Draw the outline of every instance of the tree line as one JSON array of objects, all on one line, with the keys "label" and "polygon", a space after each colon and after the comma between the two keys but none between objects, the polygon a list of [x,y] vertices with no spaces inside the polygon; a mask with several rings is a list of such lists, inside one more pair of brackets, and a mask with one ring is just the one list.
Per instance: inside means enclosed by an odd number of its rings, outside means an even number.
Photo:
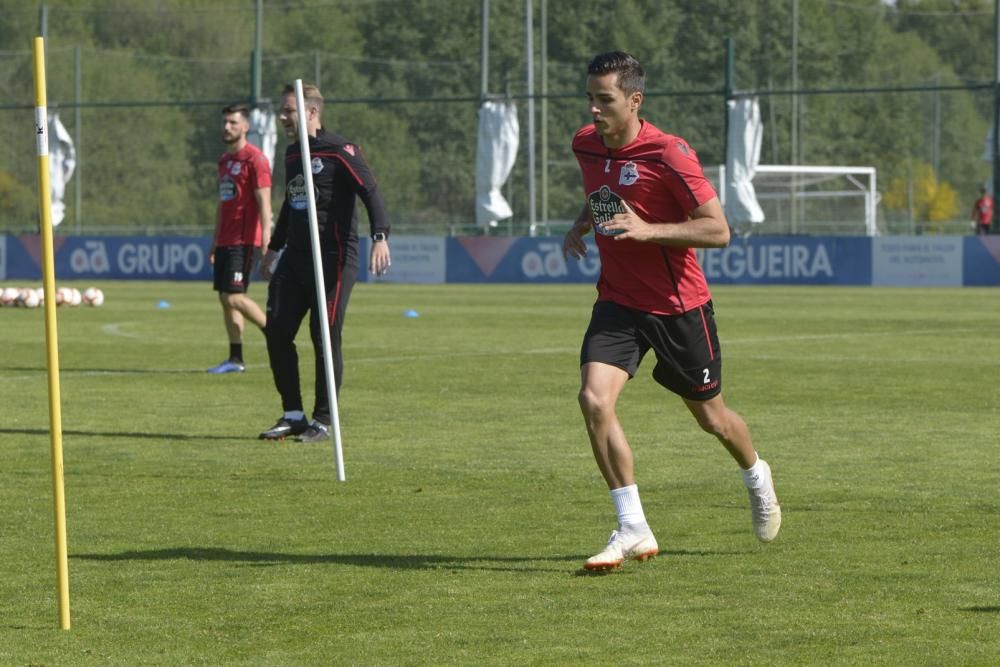
[{"label": "tree line", "polygon": [[[618,0],[533,0],[535,84],[539,157],[545,152],[545,205],[538,215],[554,220],[572,218],[580,207],[579,176],[568,144],[574,131],[589,120],[584,92],[586,63],[596,52],[619,49],[633,53],[646,65],[648,97],[643,115],[663,130],[686,137],[707,166],[724,162],[726,37],[735,43],[734,91],[759,91],[765,131],[761,162],[776,164],[875,165],[884,194],[882,212],[888,218],[913,213],[913,200],[902,191],[944,192],[953,205],[925,205],[917,216],[961,217],[992,170],[980,157],[992,114],[993,13],[988,0],[898,0],[894,7],[878,0]],[[79,218],[82,231],[148,232],[210,229],[215,208],[215,162],[221,151],[219,110],[224,103],[250,98],[256,11],[253,0],[224,0],[208,5],[192,0],[117,0],[112,3],[64,0],[46,3],[48,102],[80,144],[79,181],[68,188],[67,232]],[[359,142],[373,166],[398,228],[417,233],[468,229],[473,222],[474,165],[480,86],[481,0],[291,0],[280,3],[264,1],[262,29],[262,97],[275,101],[282,86],[297,78],[318,82],[328,102],[325,125]],[[25,231],[36,225],[36,208],[30,43],[39,30],[42,3],[0,0],[0,119],[0,231]],[[528,213],[525,0],[490,0],[488,92],[516,101],[522,130],[519,158],[506,191],[515,210],[513,232],[524,232]],[[277,147],[275,199],[281,195],[283,138]],[[75,186],[80,188],[80,213],[76,214]]]}]

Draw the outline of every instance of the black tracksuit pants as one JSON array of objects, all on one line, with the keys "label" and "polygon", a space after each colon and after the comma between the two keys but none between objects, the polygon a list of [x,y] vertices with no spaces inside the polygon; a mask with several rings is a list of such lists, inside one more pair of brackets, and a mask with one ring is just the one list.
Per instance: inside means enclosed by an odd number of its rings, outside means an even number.
[{"label": "black tracksuit pants", "polygon": [[[314,270],[311,253],[294,252],[286,249],[269,284],[265,333],[271,368],[276,388],[281,396],[283,411],[303,410],[298,359],[295,338],[306,312],[310,313],[310,332],[315,354],[315,398],[312,417],[326,424],[331,424],[320,321],[318,317]],[[342,342],[343,323],[350,295],[357,277],[358,267],[341,261],[335,253],[325,253],[323,259],[326,290],[326,316],[329,324],[336,389],[339,395],[343,373]]]}]

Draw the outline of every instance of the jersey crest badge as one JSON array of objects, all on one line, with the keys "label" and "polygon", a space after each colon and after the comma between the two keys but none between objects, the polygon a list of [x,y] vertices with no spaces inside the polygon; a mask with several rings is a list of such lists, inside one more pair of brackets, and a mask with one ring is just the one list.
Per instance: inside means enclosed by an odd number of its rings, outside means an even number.
[{"label": "jersey crest badge", "polygon": [[241,162],[233,162],[230,168],[230,173],[235,176],[238,176],[241,172]]},{"label": "jersey crest badge", "polygon": [[323,163],[322,159],[318,157],[314,157],[311,161],[311,170],[314,175],[321,173],[323,170]]},{"label": "jersey crest badge", "polygon": [[638,180],[639,175],[636,163],[630,160],[623,165],[620,172],[619,183],[620,185],[629,186],[633,185]]}]

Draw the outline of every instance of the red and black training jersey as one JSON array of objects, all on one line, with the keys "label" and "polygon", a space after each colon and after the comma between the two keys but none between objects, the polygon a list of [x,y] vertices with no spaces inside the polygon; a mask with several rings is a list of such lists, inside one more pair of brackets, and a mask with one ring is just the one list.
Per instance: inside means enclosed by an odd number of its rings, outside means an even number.
[{"label": "red and black training jersey", "polygon": [[[359,146],[338,135],[320,129],[315,137],[309,137],[311,167],[321,248],[323,252],[334,253],[353,264],[357,263],[357,219],[356,202],[359,197],[367,209],[371,233],[390,231],[390,224],[384,203],[373,176]],[[308,215],[308,201],[303,173],[300,143],[296,142],[288,146],[285,157],[286,177],[286,192],[269,248],[276,250],[285,249],[312,253]]]},{"label": "red and black training jersey", "polygon": [[989,194],[985,194],[977,199],[974,205],[974,219],[979,225],[986,226],[991,225],[993,217],[993,199]]},{"label": "red and black training jersey", "polygon": [[628,240],[617,241],[603,232],[602,224],[618,213],[624,213],[623,200],[645,221],[656,224],[674,224],[686,221],[694,209],[716,197],[714,189],[705,177],[696,153],[682,138],[664,133],[650,123],[643,120],[640,132],[628,146],[614,149],[607,148],[592,124],[582,128],[574,137],[572,147],[581,168],[584,186],[594,223],[594,229],[601,260],[601,273],[597,285],[599,301],[611,301],[630,308],[661,315],[675,315],[700,307],[712,298],[694,249]]},{"label": "red and black training jersey", "polygon": [[[221,222],[216,242],[218,246],[261,245],[261,228],[258,222],[260,213],[254,190],[270,187],[272,183],[270,166],[267,157],[255,146],[249,143],[235,153],[223,153],[218,161],[219,214]],[[263,222],[270,225],[270,219]]]}]

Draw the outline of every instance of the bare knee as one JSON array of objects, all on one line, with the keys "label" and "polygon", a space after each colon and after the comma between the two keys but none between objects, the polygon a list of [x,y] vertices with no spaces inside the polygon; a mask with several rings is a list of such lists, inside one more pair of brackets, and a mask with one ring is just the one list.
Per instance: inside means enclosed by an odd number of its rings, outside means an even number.
[{"label": "bare knee", "polygon": [[219,292],[219,298],[221,303],[228,308],[235,309],[240,302],[242,295],[233,293],[227,293]]},{"label": "bare knee", "polygon": [[730,435],[730,422],[728,409],[724,408],[720,409],[705,410],[693,412],[699,426],[703,431],[723,440],[729,439]]},{"label": "bare knee", "polygon": [[578,396],[578,400],[581,410],[586,417],[591,418],[598,418],[603,415],[613,413],[614,409],[614,398],[609,394],[597,391],[592,387],[585,385],[580,390]]}]

